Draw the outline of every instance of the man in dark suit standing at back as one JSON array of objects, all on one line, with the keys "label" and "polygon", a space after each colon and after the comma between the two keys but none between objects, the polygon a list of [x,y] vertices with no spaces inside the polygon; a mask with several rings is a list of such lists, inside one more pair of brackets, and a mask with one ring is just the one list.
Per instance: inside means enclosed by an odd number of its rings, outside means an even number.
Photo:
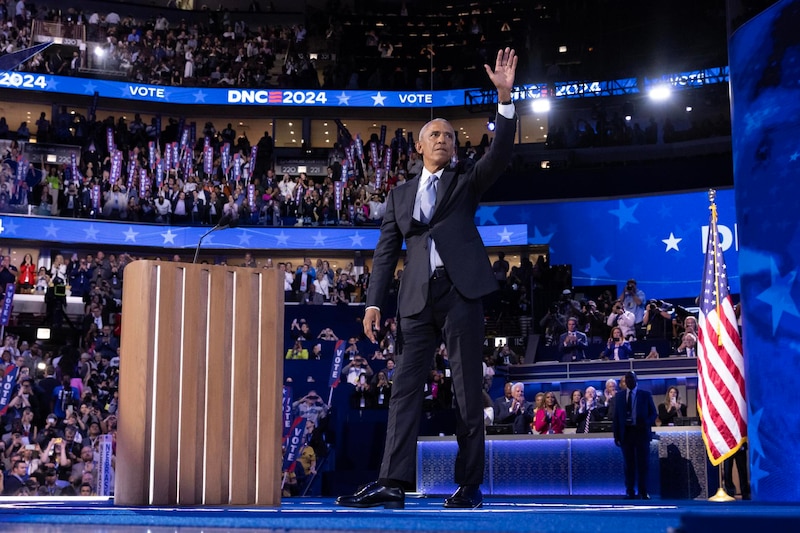
[{"label": "man in dark suit standing at back", "polygon": [[650,499],[647,489],[647,485],[651,431],[657,417],[657,411],[651,393],[638,388],[636,374],[632,371],[626,373],[624,377],[626,389],[617,393],[614,400],[613,429],[615,444],[621,447],[624,463],[624,471],[626,491],[625,499],[635,499],[634,484],[638,485],[638,497],[644,500]]},{"label": "man in dark suit standing at back", "polygon": [[375,332],[381,325],[381,307],[389,290],[404,240],[407,248],[406,264],[398,297],[399,339],[400,343],[393,383],[385,448],[379,479],[362,487],[355,495],[338,497],[336,504],[351,507],[370,507],[403,508],[406,490],[413,488],[416,460],[416,446],[423,399],[423,387],[430,368],[430,361],[441,336],[448,350],[456,402],[458,454],[455,465],[455,481],[459,489],[443,503],[448,508],[474,508],[482,505],[481,485],[484,471],[484,432],[482,390],[482,345],[484,338],[482,297],[496,290],[498,286],[485,249],[474,222],[474,215],[481,196],[496,180],[509,163],[512,155],[516,122],[511,97],[517,63],[516,51],[507,48],[498,52],[494,69],[485,64],[487,74],[497,90],[498,104],[495,138],[490,151],[468,170],[449,167],[455,151],[455,133],[449,121],[434,118],[421,129],[416,149],[423,159],[423,169],[420,175],[391,191],[387,198],[380,239],[375,251],[363,327],[366,335],[375,343]]}]

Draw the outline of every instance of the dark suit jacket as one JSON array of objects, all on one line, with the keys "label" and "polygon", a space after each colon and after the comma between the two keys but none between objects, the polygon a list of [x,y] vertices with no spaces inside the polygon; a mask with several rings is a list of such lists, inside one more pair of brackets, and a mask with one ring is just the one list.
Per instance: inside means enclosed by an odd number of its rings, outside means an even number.
[{"label": "dark suit jacket", "polygon": [[505,118],[498,114],[495,139],[489,151],[469,170],[445,168],[437,189],[436,207],[430,222],[426,225],[412,218],[419,177],[414,178],[389,192],[380,237],[373,258],[373,266],[367,298],[367,305],[381,307],[390,288],[404,239],[407,247],[406,263],[399,293],[398,315],[402,317],[412,316],[423,309],[427,300],[430,274],[428,238],[432,238],[453,284],[460,294],[469,299],[476,299],[495,291],[498,287],[484,246],[474,222],[475,212],[481,196],[496,180],[509,163],[512,155],[516,120]]},{"label": "dark suit jacket", "polygon": [[577,341],[578,342],[564,347],[564,343],[570,332],[566,332],[560,335],[558,348],[562,355],[562,361],[578,360],[578,361],[586,359],[585,350],[588,345],[588,340],[585,334],[578,331],[574,331]]},{"label": "dark suit jacket", "polygon": [[[653,401],[652,394],[648,391],[642,390],[637,387],[634,392],[636,396],[633,398],[634,411],[632,415],[634,426],[650,428],[655,425],[655,421],[657,416],[657,411]],[[615,406],[613,417],[613,428],[615,441],[621,442],[624,437],[626,425],[626,411],[627,391],[623,390],[617,393],[614,400]]]}]

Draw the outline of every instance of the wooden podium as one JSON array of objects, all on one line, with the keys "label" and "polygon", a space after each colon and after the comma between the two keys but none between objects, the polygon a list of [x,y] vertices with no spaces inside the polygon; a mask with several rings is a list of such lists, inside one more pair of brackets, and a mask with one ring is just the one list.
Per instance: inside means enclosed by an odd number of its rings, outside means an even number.
[{"label": "wooden podium", "polygon": [[274,270],[179,263],[147,260],[134,262],[125,267],[120,362],[120,393],[116,457],[115,505],[252,505],[275,506],[280,505],[281,445],[281,407],[283,372],[283,278]]}]

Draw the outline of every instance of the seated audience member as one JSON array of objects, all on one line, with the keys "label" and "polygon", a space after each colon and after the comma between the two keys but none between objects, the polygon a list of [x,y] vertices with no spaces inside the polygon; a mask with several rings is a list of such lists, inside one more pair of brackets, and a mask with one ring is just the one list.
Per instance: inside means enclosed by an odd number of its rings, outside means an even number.
[{"label": "seated audience member", "polygon": [[308,350],[303,347],[301,341],[297,340],[294,344],[292,348],[287,351],[285,359],[289,360],[308,360],[309,358]]},{"label": "seated audience member", "polygon": [[495,364],[499,366],[505,366],[518,364],[520,360],[519,356],[514,352],[510,348],[507,344],[505,344],[496,350],[495,357]]},{"label": "seated audience member", "polygon": [[567,322],[567,331],[560,336],[559,341],[559,350],[562,356],[561,359],[562,362],[570,362],[586,360],[585,349],[588,345],[588,340],[585,334],[577,330],[577,319],[571,316]]},{"label": "seated audience member", "polygon": [[358,409],[373,408],[373,391],[366,373],[363,369],[356,380],[354,391],[351,396],[351,407]]},{"label": "seated audience member", "polygon": [[670,386],[666,393],[664,402],[658,405],[658,417],[656,420],[656,425],[661,426],[675,425],[678,420],[687,416],[687,406],[680,402],[678,389],[674,386]]},{"label": "seated audience member", "polygon": [[586,390],[576,417],[577,426],[576,433],[588,433],[592,431],[590,425],[591,422],[599,422],[606,416],[606,408],[598,403],[596,389],[590,386]]},{"label": "seated audience member", "polygon": [[322,340],[331,341],[337,341],[340,339],[336,335],[331,328],[324,328],[320,333],[317,338]]},{"label": "seated audience member", "polygon": [[513,401],[512,388],[512,382],[506,382],[503,395],[495,400],[493,404],[493,410],[495,420],[501,418],[497,415],[508,413]]},{"label": "seated audience member", "polygon": [[697,332],[697,321],[694,316],[689,316],[684,319],[684,331],[680,338],[680,343],[676,350],[679,355],[690,357],[697,357],[697,343],[698,339]]},{"label": "seated audience member", "polygon": [[376,373],[371,390],[373,397],[373,406],[380,409],[388,408],[392,386],[387,377],[385,372],[382,370]]},{"label": "seated audience member", "polygon": [[562,434],[564,429],[566,420],[566,413],[558,403],[555,392],[550,391],[545,393],[544,402],[544,406],[536,412],[534,423],[534,430],[540,434]]},{"label": "seated audience member", "polygon": [[315,390],[311,390],[307,395],[292,403],[292,408],[293,414],[304,418],[318,425],[320,419],[324,418],[328,412],[328,407]]},{"label": "seated audience member", "polygon": [[601,359],[606,360],[626,360],[633,357],[633,352],[629,342],[625,340],[622,330],[619,326],[614,326],[611,331],[611,335],[607,342],[606,347],[601,354]]},{"label": "seated audience member", "polygon": [[614,399],[618,391],[617,382],[612,377],[606,381],[603,396],[598,400],[606,409],[606,419],[613,420],[614,406]]},{"label": "seated audience member", "polygon": [[359,379],[362,373],[365,374],[367,379],[371,379],[374,373],[373,371],[367,362],[362,356],[358,355],[342,369],[342,375],[348,383],[355,386],[359,383]]},{"label": "seated audience member", "polygon": [[570,396],[571,400],[570,404],[565,407],[566,419],[566,427],[571,428],[577,427],[576,417],[583,402],[583,393],[577,389],[571,392]]},{"label": "seated audience member", "polygon": [[622,330],[625,340],[632,341],[636,340],[635,327],[635,317],[634,313],[624,308],[621,302],[615,302],[613,306],[612,311],[609,315],[607,321],[607,325],[610,327],[618,326]]},{"label": "seated audience member", "polygon": [[495,424],[512,424],[513,428],[514,434],[526,434],[530,433],[530,427],[533,420],[533,409],[534,405],[526,400],[524,394],[524,384],[519,382],[513,384],[511,388],[512,400],[509,406],[506,410],[501,410],[494,413],[494,418]]}]

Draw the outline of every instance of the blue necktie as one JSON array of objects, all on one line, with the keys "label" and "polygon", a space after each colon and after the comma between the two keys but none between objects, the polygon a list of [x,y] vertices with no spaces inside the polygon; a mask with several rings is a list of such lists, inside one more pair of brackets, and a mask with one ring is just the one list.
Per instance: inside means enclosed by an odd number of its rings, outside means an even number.
[{"label": "blue necktie", "polygon": [[438,176],[431,174],[425,187],[420,194],[420,207],[419,220],[424,223],[428,223],[431,219],[435,208],[436,194],[438,182]]},{"label": "blue necktie", "polygon": [[[436,174],[431,174],[425,186],[419,193],[419,220],[423,223],[429,223],[434,213],[436,200],[436,194],[439,178]],[[431,274],[441,261],[436,250],[435,243],[432,238],[429,238],[429,266]]]}]

